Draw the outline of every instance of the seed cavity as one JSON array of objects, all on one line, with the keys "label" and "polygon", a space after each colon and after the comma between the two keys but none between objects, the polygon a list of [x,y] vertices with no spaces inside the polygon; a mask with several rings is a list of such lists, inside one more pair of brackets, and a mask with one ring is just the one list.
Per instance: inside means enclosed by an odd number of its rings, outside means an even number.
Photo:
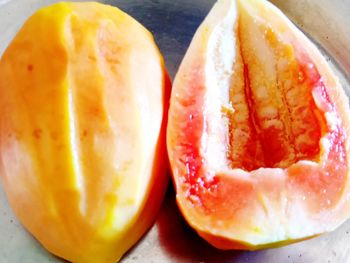
[{"label": "seed cavity", "polygon": [[277,168],[285,168],[300,160],[314,160],[318,158],[322,121],[319,117],[322,113],[315,104],[312,93],[316,82],[320,80],[320,76],[311,60],[303,52],[302,47],[295,46],[285,40],[267,24],[254,18],[247,11],[241,10],[234,32],[236,39],[236,57],[234,61],[233,70],[229,93],[229,102],[232,107],[222,107],[222,114],[229,120],[228,129],[229,145],[227,155],[231,168],[239,168],[250,171],[262,167]]}]

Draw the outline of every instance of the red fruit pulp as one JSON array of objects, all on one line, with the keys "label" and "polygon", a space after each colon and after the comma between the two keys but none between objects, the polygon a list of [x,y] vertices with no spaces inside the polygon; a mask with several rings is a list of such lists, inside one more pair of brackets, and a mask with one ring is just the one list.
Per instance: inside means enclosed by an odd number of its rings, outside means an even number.
[{"label": "red fruit pulp", "polygon": [[[346,219],[348,212],[348,158],[349,108],[343,92],[315,47],[275,10],[263,1],[239,1],[238,13],[229,11],[224,5],[233,6],[234,1],[221,1],[217,6],[216,15],[210,14],[197,33],[175,79],[172,94],[168,128],[168,150],[180,208],[188,222],[205,238],[217,247],[258,249],[274,243],[304,239],[332,229]],[[270,18],[270,12],[277,14]],[[253,3],[260,6],[253,8]]]}]

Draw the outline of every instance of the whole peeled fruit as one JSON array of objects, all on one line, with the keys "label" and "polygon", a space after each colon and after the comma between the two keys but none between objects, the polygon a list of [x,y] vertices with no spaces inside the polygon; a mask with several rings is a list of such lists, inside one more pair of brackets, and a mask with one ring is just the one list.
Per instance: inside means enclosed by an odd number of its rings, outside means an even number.
[{"label": "whole peeled fruit", "polygon": [[73,262],[116,262],[141,236],[150,226],[160,205],[168,180],[165,172],[167,161],[165,147],[165,114],[170,84],[161,55],[150,33],[140,24],[117,8],[96,3],[58,3],[38,11],[26,22],[3,55],[0,65],[0,103],[1,109],[0,122],[2,181],[12,208],[25,227],[50,251],[58,256]]},{"label": "whole peeled fruit", "polygon": [[348,101],[344,91],[326,61],[317,49],[276,7],[264,0],[219,0],[198,30],[191,44],[175,78],[171,97],[167,137],[168,150],[179,206],[188,223],[204,238],[213,245],[222,249],[247,249],[251,250],[278,246],[312,237],[335,229],[350,216],[349,143],[350,115]]}]

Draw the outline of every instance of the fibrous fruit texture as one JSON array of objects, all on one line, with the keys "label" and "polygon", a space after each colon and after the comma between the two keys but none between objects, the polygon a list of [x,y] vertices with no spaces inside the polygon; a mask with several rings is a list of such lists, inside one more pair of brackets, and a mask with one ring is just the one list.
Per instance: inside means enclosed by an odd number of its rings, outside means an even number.
[{"label": "fibrous fruit texture", "polygon": [[224,249],[257,249],[282,245],[314,236],[335,229],[350,216],[349,187],[349,108],[346,95],[327,63],[315,46],[273,5],[263,0],[219,0],[196,33],[176,76],[172,92],[169,118],[167,143],[179,207],[190,225],[204,238],[216,247]]}]

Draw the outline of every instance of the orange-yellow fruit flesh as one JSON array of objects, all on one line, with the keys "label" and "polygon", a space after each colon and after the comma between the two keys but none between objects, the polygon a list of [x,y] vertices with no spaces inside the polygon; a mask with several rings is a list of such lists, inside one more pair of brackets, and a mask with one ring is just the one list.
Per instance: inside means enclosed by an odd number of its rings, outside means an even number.
[{"label": "orange-yellow fruit flesh", "polygon": [[263,21],[255,20],[255,24],[251,22],[254,18],[242,7],[239,11],[239,18],[236,32],[237,57],[234,67],[234,74],[230,91],[230,101],[234,112],[229,116],[230,120],[229,133],[230,137],[231,163],[231,168],[240,168],[250,171],[260,167],[276,167],[285,168],[300,160],[316,160],[319,152],[319,142],[324,124],[324,120],[320,118],[321,114],[313,101],[312,90],[320,78],[314,64],[308,61],[297,60],[302,51],[281,39],[277,32]]},{"label": "orange-yellow fruit flesh", "polygon": [[40,10],[29,19],[5,52],[0,64],[0,104],[3,111],[0,119],[1,157],[4,169],[1,174],[10,203],[17,216],[27,229],[52,253],[73,262],[116,262],[142,235],[150,226],[160,205],[167,183],[164,140],[166,100],[169,81],[161,55],[150,33],[132,18],[116,8],[96,3],[59,3]]},{"label": "orange-yellow fruit flesh", "polygon": [[230,164],[232,168],[241,168],[250,171],[264,166],[265,164],[264,156],[261,142],[255,129],[254,124],[255,119],[251,113],[253,109],[251,98],[249,83],[249,79],[246,73],[247,69],[242,59],[240,44],[237,40],[236,55],[237,58],[233,68],[234,75],[233,75],[231,84],[229,98],[230,96],[230,101],[233,111],[226,116],[229,120],[228,132],[229,136],[230,150],[229,154]]}]

